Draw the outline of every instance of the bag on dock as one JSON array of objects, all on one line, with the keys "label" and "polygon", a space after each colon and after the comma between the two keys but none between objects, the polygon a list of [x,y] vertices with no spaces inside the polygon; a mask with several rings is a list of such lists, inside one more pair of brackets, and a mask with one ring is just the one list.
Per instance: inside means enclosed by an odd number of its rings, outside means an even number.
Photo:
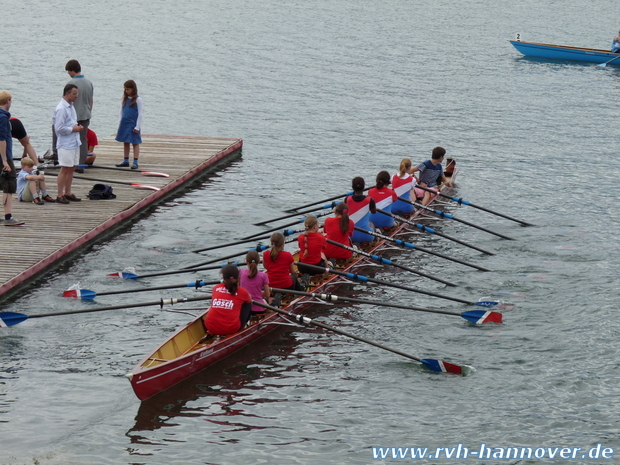
[{"label": "bag on dock", "polygon": [[116,199],[116,197],[111,186],[103,184],[95,184],[88,194],[89,199],[94,200]]}]

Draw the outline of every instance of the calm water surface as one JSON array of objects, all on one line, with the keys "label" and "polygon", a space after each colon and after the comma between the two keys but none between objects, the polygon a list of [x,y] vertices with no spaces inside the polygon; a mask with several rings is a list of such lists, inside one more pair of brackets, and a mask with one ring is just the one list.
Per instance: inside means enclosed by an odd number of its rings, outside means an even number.
[{"label": "calm water surface", "polygon": [[[394,172],[403,155],[423,162],[435,145],[443,145],[461,166],[458,196],[536,224],[530,229],[467,207],[445,206],[456,216],[517,239],[510,242],[455,222],[428,220],[429,225],[498,254],[490,257],[446,241],[411,235],[409,240],[494,270],[489,274],[408,252],[393,251],[392,256],[460,284],[454,289],[385,269],[367,269],[379,278],[468,299],[504,299],[515,304],[502,325],[475,328],[461,319],[364,305],[313,307],[309,316],[420,357],[440,358],[475,367],[470,377],[436,375],[394,355],[317,330],[282,329],[255,346],[147,402],[139,403],[124,376],[141,358],[191,316],[148,308],[29,320],[0,333],[0,464],[120,464],[373,463],[371,446],[468,446],[592,447],[599,443],[620,451],[618,333],[618,186],[620,69],[522,59],[507,41],[519,32],[525,40],[606,48],[618,26],[608,2],[511,2],[336,2],[156,1],[69,3],[7,0],[3,6],[5,44],[0,86],[14,92],[13,114],[22,118],[38,151],[48,148],[51,115],[67,79],[63,63],[77,57],[96,89],[92,126],[102,138],[114,132],[123,81],[132,77],[137,82],[146,107],[145,133],[243,137],[244,158],[151,213],[113,240],[98,245],[3,309],[31,314],[190,295],[193,291],[101,297],[93,305],[61,298],[62,291],[75,284],[98,292],[189,282],[216,274],[153,278],[135,283],[112,281],[104,275],[134,265],[141,273],[184,266],[235,252],[228,249],[197,255],[189,250],[234,240],[261,230],[251,223],[281,215],[284,209],[347,191],[351,176],[360,175],[371,181],[382,168]],[[349,284],[342,293],[461,312],[468,309],[458,304],[395,290]],[[446,459],[419,463],[458,463]],[[4,240],[19,240],[2,230]],[[592,463],[578,458],[565,463]]]}]

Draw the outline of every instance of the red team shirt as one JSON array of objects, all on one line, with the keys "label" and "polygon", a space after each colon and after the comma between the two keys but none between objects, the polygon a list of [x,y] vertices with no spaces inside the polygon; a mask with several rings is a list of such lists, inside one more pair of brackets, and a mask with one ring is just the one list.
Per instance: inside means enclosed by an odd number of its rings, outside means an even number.
[{"label": "red team shirt", "polygon": [[[351,240],[354,230],[354,222],[349,219],[349,227],[347,233],[343,234],[340,227],[341,218],[331,217],[325,220],[323,228],[328,240],[329,239],[347,246],[351,246]],[[352,257],[352,252],[337,246],[328,243],[325,250],[325,254],[328,258],[332,258],[342,260],[347,260]]]},{"label": "red team shirt", "polygon": [[[298,243],[300,250],[299,256],[300,258],[300,262],[312,265],[316,265],[322,261],[321,252],[325,252],[327,243],[325,238],[322,234],[314,232],[307,232],[309,233],[301,234],[298,238]],[[304,256],[306,248],[305,243],[305,238],[307,235],[308,250],[308,254]]]},{"label": "red team shirt", "polygon": [[235,333],[241,329],[240,315],[242,304],[251,302],[251,297],[248,291],[241,287],[237,287],[237,294],[233,296],[229,292],[223,283],[215,286],[212,291],[212,301],[211,306],[204,319],[205,326],[210,334],[217,335],[227,335]]},{"label": "red team shirt", "polygon": [[263,254],[263,264],[267,272],[270,287],[285,289],[290,287],[294,284],[290,274],[290,265],[295,262],[292,254],[286,251],[280,251],[275,262],[271,262],[270,250],[266,250]]}]

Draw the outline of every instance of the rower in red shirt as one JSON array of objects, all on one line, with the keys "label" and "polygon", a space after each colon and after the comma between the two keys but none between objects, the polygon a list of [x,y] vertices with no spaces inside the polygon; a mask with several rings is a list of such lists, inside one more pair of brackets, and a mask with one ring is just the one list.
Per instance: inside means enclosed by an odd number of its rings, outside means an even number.
[{"label": "rower in red shirt", "polygon": [[[411,193],[416,182],[415,177],[411,175],[412,164],[411,160],[407,158],[403,158],[400,163],[399,172],[392,177],[392,189],[396,192],[397,196],[411,201]],[[411,214],[414,210],[414,206],[410,203],[398,200],[392,205],[392,212],[399,215],[406,214]]]},{"label": "rower in red shirt", "polygon": [[208,333],[214,335],[229,335],[237,332],[244,328],[249,318],[252,307],[252,298],[247,290],[238,286],[239,274],[239,270],[235,265],[229,264],[222,268],[223,283],[216,285],[212,291],[212,299],[211,306],[203,320]]},{"label": "rower in red shirt", "polygon": [[328,265],[327,258],[325,254],[326,245],[327,245],[325,237],[319,232],[319,220],[314,216],[307,216],[304,223],[306,232],[298,237],[298,244],[300,249],[299,258],[298,269],[300,273],[313,275],[322,273],[305,267],[304,264],[318,266],[324,268]]},{"label": "rower in red shirt", "polygon": [[266,269],[269,280],[269,284],[270,288],[288,289],[295,290],[303,290],[300,285],[297,279],[297,275],[292,254],[284,250],[285,240],[283,234],[276,232],[270,236],[271,246],[271,250],[266,250],[263,254],[263,265]]},{"label": "rower in red shirt", "polygon": [[[354,230],[354,225],[353,221],[349,219],[347,206],[343,201],[335,207],[334,212],[335,216],[326,219],[323,227],[326,238],[333,241],[350,247],[352,244],[351,240]],[[328,259],[345,260],[350,259],[353,253],[350,251],[332,244],[328,243],[325,250],[325,254]]]}]

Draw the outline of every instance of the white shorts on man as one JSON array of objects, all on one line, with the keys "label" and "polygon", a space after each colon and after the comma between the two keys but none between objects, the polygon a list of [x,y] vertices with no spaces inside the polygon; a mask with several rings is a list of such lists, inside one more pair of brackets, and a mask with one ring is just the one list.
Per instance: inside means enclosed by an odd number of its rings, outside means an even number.
[{"label": "white shorts on man", "polygon": [[73,167],[79,165],[80,151],[80,146],[72,149],[68,149],[59,147],[57,148],[58,154],[58,161],[60,166],[69,167]]}]

